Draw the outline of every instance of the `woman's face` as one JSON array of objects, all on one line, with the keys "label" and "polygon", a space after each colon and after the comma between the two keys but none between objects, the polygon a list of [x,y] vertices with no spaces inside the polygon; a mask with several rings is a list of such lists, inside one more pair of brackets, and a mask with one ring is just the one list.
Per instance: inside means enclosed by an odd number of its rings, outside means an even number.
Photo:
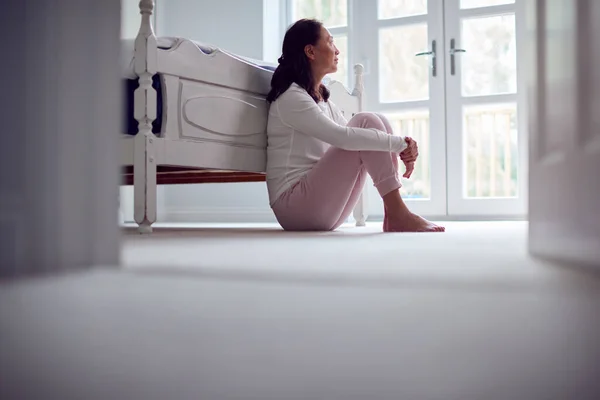
[{"label": "woman's face", "polygon": [[320,39],[315,46],[307,46],[312,48],[307,50],[307,55],[311,61],[314,70],[319,72],[324,75],[337,72],[338,58],[339,51],[335,45],[333,37],[325,27],[321,27]]}]

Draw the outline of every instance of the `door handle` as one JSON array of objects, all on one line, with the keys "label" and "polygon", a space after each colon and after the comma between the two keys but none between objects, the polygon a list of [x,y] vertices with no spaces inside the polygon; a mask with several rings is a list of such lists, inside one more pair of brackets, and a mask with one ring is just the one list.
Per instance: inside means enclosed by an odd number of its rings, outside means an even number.
[{"label": "door handle", "polygon": [[450,53],[451,75],[455,75],[456,70],[455,63],[455,54],[458,53],[466,53],[466,50],[464,49],[457,48],[455,47],[456,43],[455,44],[455,39],[451,39],[450,42]]},{"label": "door handle", "polygon": [[432,77],[436,77],[437,73],[437,69],[436,50],[436,42],[434,39],[431,44],[431,51],[427,51],[416,53],[415,56],[430,56],[431,63]]}]

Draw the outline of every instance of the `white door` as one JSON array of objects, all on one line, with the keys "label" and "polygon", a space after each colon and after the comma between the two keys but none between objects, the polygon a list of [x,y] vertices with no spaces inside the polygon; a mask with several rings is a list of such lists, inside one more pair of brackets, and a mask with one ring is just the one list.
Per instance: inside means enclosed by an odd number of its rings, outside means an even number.
[{"label": "white door", "polygon": [[[350,47],[355,49],[355,62],[363,63],[366,68],[365,80],[366,92],[365,101],[366,109],[380,112],[388,117],[396,134],[414,137],[419,144],[420,156],[411,179],[403,180],[402,195],[413,211],[423,215],[442,216],[446,214],[446,149],[444,95],[445,76],[443,2],[422,0],[404,1],[381,0],[377,2],[364,0],[353,2],[355,14]],[[367,185],[370,203],[383,210],[382,201],[370,181]]]},{"label": "white door", "polygon": [[521,92],[522,77],[517,67],[517,59],[523,54],[524,42],[516,39],[523,37],[522,1],[508,0],[444,0],[446,45],[446,84],[448,216],[524,216],[526,212],[526,184],[527,138]]},{"label": "white door", "polygon": [[530,250],[533,254],[565,261],[582,263],[600,266],[600,2],[596,0],[531,0],[526,9],[528,51],[527,92],[531,140],[530,169],[530,201],[529,214]]}]

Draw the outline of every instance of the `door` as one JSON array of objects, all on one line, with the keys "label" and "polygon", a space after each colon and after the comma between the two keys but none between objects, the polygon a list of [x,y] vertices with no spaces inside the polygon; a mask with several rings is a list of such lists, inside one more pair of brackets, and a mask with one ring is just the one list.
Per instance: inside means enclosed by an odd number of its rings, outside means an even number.
[{"label": "door", "polygon": [[[356,47],[357,62],[367,65],[366,86],[366,109],[380,111],[389,118],[397,134],[412,136],[418,141],[421,155],[412,178],[403,182],[402,195],[411,210],[430,218],[443,217],[447,218],[522,217],[527,213],[527,138],[523,104],[522,75],[517,59],[522,56],[524,45],[517,37],[523,34],[522,1],[504,0],[378,0],[376,7],[373,1],[358,0],[354,3],[358,16],[354,19],[356,38],[350,36],[350,48]],[[381,203],[377,193],[370,184],[370,202]]]},{"label": "door", "polygon": [[526,11],[528,52],[527,91],[531,141],[530,167],[529,248],[534,255],[566,261],[600,266],[600,16],[600,3],[596,0],[533,0],[528,3]]},{"label": "door", "polygon": [[[420,155],[411,179],[403,179],[402,195],[413,212],[430,216],[442,216],[446,214],[446,155],[444,81],[445,77],[443,1],[420,0],[404,1],[378,0],[377,2],[364,0],[353,2],[355,15],[351,38],[356,55],[355,61],[365,65],[365,105],[367,110],[380,112],[389,118],[395,134],[415,138],[418,142]],[[371,207],[370,213],[383,215],[382,200],[369,180],[367,185]],[[405,170],[401,162],[401,174]]]},{"label": "door", "polygon": [[512,0],[444,0],[446,44],[446,83],[448,216],[524,216],[526,212],[526,184],[527,136],[520,88],[522,77],[518,68],[517,59],[522,55],[523,41],[516,38],[523,35],[520,7],[524,2]]}]

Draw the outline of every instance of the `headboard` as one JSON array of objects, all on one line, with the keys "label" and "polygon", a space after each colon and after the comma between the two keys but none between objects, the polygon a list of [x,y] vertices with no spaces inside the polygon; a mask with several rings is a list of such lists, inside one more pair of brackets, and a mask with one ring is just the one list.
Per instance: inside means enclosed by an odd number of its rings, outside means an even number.
[{"label": "headboard", "polygon": [[360,64],[356,64],[354,67],[355,83],[352,93],[349,93],[346,87],[339,81],[332,80],[327,86],[331,93],[332,100],[335,104],[342,112],[348,121],[356,113],[363,111],[363,93],[364,91],[363,76],[364,67]]}]

